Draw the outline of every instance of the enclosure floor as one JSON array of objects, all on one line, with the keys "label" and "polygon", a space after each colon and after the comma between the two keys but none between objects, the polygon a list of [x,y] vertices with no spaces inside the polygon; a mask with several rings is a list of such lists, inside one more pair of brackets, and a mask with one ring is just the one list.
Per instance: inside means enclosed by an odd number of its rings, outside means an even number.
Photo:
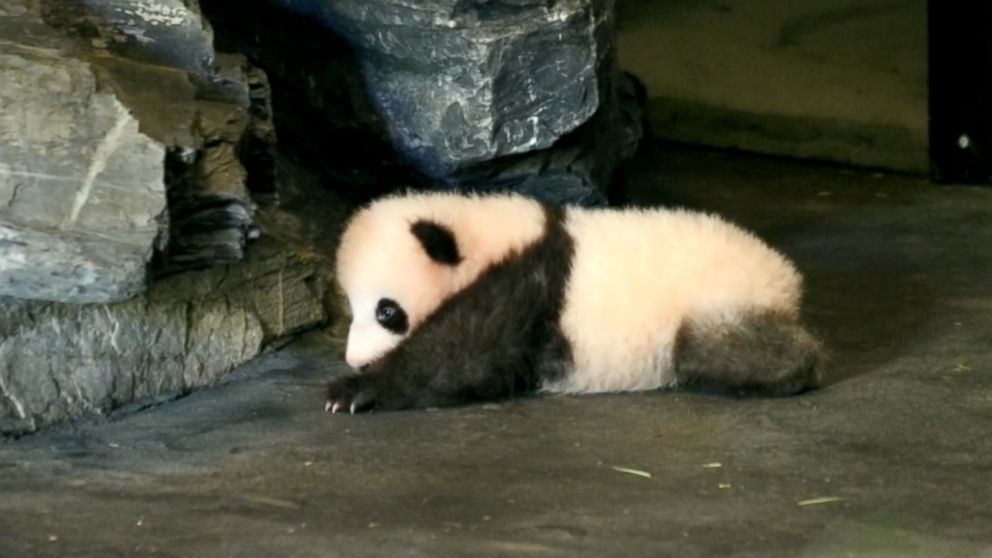
[{"label": "enclosure floor", "polygon": [[922,180],[650,144],[642,151],[633,170],[634,199],[712,209],[756,230],[795,259],[808,276],[809,319],[833,348],[829,387],[798,398],[745,400],[674,393],[543,398],[455,409],[356,416],[324,414],[322,384],[333,374],[346,373],[317,334],[255,362],[229,384],[113,421],[91,421],[0,445],[0,556],[373,556],[974,557],[992,557],[992,190],[933,186]]}]

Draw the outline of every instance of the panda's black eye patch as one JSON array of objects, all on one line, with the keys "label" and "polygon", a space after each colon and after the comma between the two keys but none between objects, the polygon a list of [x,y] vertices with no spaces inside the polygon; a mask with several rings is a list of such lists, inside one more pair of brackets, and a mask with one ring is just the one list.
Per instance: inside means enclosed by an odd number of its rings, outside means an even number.
[{"label": "panda's black eye patch", "polygon": [[432,260],[443,265],[456,266],[462,261],[454,235],[450,229],[440,224],[425,220],[421,220],[412,224],[411,229],[412,234],[418,239],[425,251]]},{"label": "panda's black eye patch", "polygon": [[391,332],[398,334],[402,334],[406,332],[408,328],[408,319],[404,310],[393,299],[383,298],[378,301],[376,309],[376,319],[378,323]]}]

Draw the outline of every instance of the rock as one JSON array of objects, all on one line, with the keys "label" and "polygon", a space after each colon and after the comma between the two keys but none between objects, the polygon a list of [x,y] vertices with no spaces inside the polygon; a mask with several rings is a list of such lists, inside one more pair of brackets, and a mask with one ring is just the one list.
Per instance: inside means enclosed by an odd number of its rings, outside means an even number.
[{"label": "rock", "polygon": [[90,412],[103,413],[124,406],[140,406],[221,381],[228,371],[260,353],[268,344],[325,321],[325,269],[290,243],[267,238],[246,250],[246,240],[259,236],[251,190],[268,200],[275,198],[275,135],[266,76],[239,56],[214,53],[210,33],[193,0],[98,0],[83,3],[17,0],[0,4],[0,256],[0,434],[20,434]]},{"label": "rock", "polygon": [[48,24],[67,31],[67,36],[88,42],[90,47],[136,62],[178,69],[196,75],[212,75],[215,56],[212,31],[201,15],[197,0],[91,0],[84,2],[68,2],[64,0],[41,0],[41,13]]},{"label": "rock", "polygon": [[[640,118],[630,121],[624,116],[640,112],[640,106],[620,107],[617,88],[626,88],[617,69],[614,42],[613,2],[606,0],[517,0],[496,3],[477,0],[427,0],[413,4],[394,0],[251,0],[244,2],[217,2],[204,5],[222,43],[241,45],[288,90],[297,92],[297,106],[304,104],[326,117],[321,132],[349,141],[358,134],[339,123],[347,116],[339,107],[348,102],[353,109],[352,122],[362,122],[365,129],[381,133],[408,162],[431,183],[464,189],[514,189],[552,201],[600,204],[618,162],[631,152],[628,141],[617,147],[613,139],[640,137]],[[331,36],[343,38],[347,48],[334,41]]]},{"label": "rock", "polygon": [[[397,147],[431,176],[442,177],[463,166],[506,156],[545,149],[587,121],[599,107],[603,92],[611,85],[603,70],[612,64],[612,3],[600,0],[517,0],[509,3],[469,2],[450,0],[426,0],[415,5],[390,0],[312,1],[316,15],[340,32],[358,52],[374,104],[387,122]],[[304,2],[284,0],[286,4],[299,9]]]},{"label": "rock", "polygon": [[100,90],[89,64],[45,51],[0,42],[0,106],[4,107],[0,114],[0,295],[71,302],[103,302],[129,299],[145,290],[145,268],[157,239],[165,232],[162,220],[166,205],[162,168],[165,147],[139,131],[139,123],[113,94]]},{"label": "rock", "polygon": [[[159,165],[165,182],[168,202],[169,239],[155,263],[155,270],[161,274],[237,262],[243,257],[247,240],[256,233],[254,222],[254,203],[246,186],[246,172],[241,160],[240,142],[248,135],[254,119],[250,112],[251,102],[243,58],[235,56],[218,56],[218,73],[210,76],[195,76],[175,69],[136,63],[119,58],[101,58],[93,64],[102,85],[113,92],[139,120],[143,131],[166,147],[165,153]],[[261,168],[266,161],[255,161],[255,168]]]},{"label": "rock", "polygon": [[247,308],[257,318],[263,334],[262,341],[268,343],[291,335],[325,320],[326,316],[322,302],[326,283],[320,279],[323,264],[306,250],[267,237],[251,247],[244,262],[234,265],[176,275],[153,284],[147,296],[151,304],[167,303],[172,300],[184,300],[189,302],[223,300],[229,305]]},{"label": "rock", "polygon": [[554,204],[576,204],[586,206],[605,206],[612,200],[609,187],[620,181],[614,177],[626,160],[633,156],[642,137],[642,111],[646,94],[634,75],[624,74],[619,77],[617,91],[612,91],[610,99],[590,121],[563,138],[552,148],[514,157],[499,159],[464,169],[440,182],[446,186],[466,191],[513,191]]},{"label": "rock", "polygon": [[[254,221],[254,202],[248,189],[248,173],[242,162],[242,152],[255,158],[249,159],[255,174],[252,185],[270,199],[275,195],[274,151],[275,136],[270,113],[265,111],[265,87],[256,87],[253,98],[248,76],[252,71],[257,83],[259,72],[250,68],[241,55],[218,56],[218,74],[200,82],[190,102],[196,108],[192,128],[198,132],[193,144],[177,145],[171,149],[166,163],[169,200],[171,242],[164,252],[159,271],[166,273],[238,262],[243,257],[246,241],[257,237],[259,232]],[[260,108],[252,112],[253,105]]]},{"label": "rock", "polygon": [[270,199],[274,198],[274,129],[265,76],[240,56],[215,54],[212,45],[212,33],[192,0],[105,0],[82,3],[14,1],[0,8],[0,68],[5,79],[0,80],[0,222],[0,295],[37,300],[84,303],[123,301],[145,291],[150,268],[162,274],[240,261],[247,241],[258,234],[243,156],[251,156],[251,187]]},{"label": "rock", "polygon": [[255,356],[272,341],[322,322],[326,318],[322,304],[323,286],[315,261],[286,251],[284,245],[261,243],[252,249],[244,263],[175,276],[155,284],[146,297],[122,303],[81,305],[31,301],[0,296],[0,434],[9,435],[34,431],[46,425],[88,413],[105,413],[120,406],[154,402],[221,381],[226,373]]},{"label": "rock", "polygon": [[273,202],[278,194],[276,187],[276,136],[271,89],[267,75],[259,68],[244,63],[246,80],[249,92],[249,108],[250,120],[248,129],[243,141],[243,160],[247,174],[246,186],[254,198]]},{"label": "rock", "polygon": [[314,19],[287,9],[275,0],[217,0],[203,4],[203,8],[214,29],[218,49],[245,53],[253,65],[263,68],[272,85],[272,109],[278,122],[279,144],[281,151],[305,162],[308,171],[320,173],[325,187],[358,202],[397,187],[426,185],[424,176],[398,158],[392,146],[383,120],[369,100],[365,81],[346,43]]}]

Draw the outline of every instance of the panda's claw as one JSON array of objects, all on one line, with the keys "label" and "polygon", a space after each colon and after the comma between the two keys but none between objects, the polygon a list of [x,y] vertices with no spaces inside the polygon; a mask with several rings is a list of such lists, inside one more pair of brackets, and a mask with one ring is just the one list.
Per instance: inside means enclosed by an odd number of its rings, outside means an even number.
[{"label": "panda's claw", "polygon": [[326,401],[325,404],[325,408],[324,406],[325,413],[328,412],[330,412],[332,408],[332,402],[330,401]]},{"label": "panda's claw", "polygon": [[366,375],[355,375],[338,379],[330,383],[328,387],[327,401],[331,402],[331,414],[335,413],[339,410],[353,414],[369,411],[379,403],[379,390],[377,384]]}]

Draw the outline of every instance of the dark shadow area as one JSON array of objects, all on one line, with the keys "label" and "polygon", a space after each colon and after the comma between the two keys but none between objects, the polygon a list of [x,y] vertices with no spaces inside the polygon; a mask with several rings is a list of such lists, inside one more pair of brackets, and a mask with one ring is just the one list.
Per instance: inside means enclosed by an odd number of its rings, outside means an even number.
[{"label": "dark shadow area", "polygon": [[400,160],[389,142],[389,132],[371,103],[354,53],[345,42],[305,13],[300,13],[278,6],[275,2],[222,0],[203,3],[202,10],[215,29],[215,43],[218,50],[244,53],[267,73],[272,84],[274,117],[280,151],[319,177],[323,184],[350,202],[360,203],[397,188],[425,186],[426,180]]}]

